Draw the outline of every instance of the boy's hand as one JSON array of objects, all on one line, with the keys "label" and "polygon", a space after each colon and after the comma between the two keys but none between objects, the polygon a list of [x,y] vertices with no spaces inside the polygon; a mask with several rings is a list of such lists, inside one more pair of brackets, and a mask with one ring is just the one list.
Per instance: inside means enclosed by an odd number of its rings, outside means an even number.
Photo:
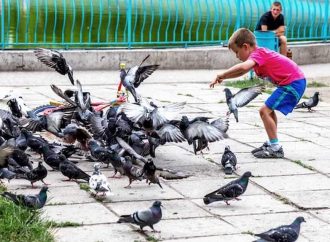
[{"label": "boy's hand", "polygon": [[209,88],[214,88],[215,84],[221,84],[223,80],[223,77],[222,79],[220,75],[217,75],[216,79],[212,82],[211,82],[209,86],[211,87]]}]

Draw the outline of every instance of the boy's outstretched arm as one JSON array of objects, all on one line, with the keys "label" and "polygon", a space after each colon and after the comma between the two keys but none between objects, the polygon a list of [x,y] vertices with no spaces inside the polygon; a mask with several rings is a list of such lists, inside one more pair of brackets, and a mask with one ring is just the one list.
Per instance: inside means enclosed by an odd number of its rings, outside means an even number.
[{"label": "boy's outstretched arm", "polygon": [[220,84],[225,79],[233,78],[238,77],[246,73],[255,66],[256,63],[252,60],[249,59],[241,63],[235,65],[227,70],[221,74],[217,75],[216,79],[209,84],[210,88],[212,88],[216,85],[214,84]]}]

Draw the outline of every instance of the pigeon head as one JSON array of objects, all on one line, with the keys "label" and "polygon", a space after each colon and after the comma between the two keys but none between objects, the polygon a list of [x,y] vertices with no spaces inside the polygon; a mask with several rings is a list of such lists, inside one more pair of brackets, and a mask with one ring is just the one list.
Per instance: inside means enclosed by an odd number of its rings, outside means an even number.
[{"label": "pigeon head", "polygon": [[95,163],[93,166],[95,171],[99,171],[101,166],[100,165],[99,163]]},{"label": "pigeon head", "polygon": [[302,222],[306,222],[304,218],[305,217],[297,217],[294,222],[294,223],[298,223],[301,224]]},{"label": "pigeon head", "polygon": [[229,88],[225,88],[223,91],[225,92],[227,102],[232,96],[233,96]]},{"label": "pigeon head", "polygon": [[180,125],[180,129],[184,129],[188,128],[189,124],[189,120],[187,116],[182,116],[181,121],[179,127]]},{"label": "pigeon head", "polygon": [[242,176],[243,177],[248,178],[252,176],[253,176],[251,172],[247,171],[249,172],[245,172]]},{"label": "pigeon head", "polygon": [[162,206],[161,201],[158,201],[158,200],[154,202],[152,206],[155,207],[161,207]]},{"label": "pigeon head", "polygon": [[48,187],[47,186],[43,186],[40,191],[40,193],[43,193],[48,192]]},{"label": "pigeon head", "polygon": [[315,94],[315,96],[319,96],[319,92],[315,92],[314,96]]},{"label": "pigeon head", "polygon": [[230,150],[230,146],[228,144],[225,148],[225,152],[231,151]]}]

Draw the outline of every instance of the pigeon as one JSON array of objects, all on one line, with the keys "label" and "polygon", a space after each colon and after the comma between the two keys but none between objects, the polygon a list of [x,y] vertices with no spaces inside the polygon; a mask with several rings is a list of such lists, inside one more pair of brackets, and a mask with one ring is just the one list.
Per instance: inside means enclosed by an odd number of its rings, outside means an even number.
[{"label": "pigeon", "polygon": [[225,174],[229,175],[233,173],[234,170],[236,170],[237,159],[234,153],[231,151],[229,146],[226,146],[224,152],[222,156],[221,163],[224,169]]},{"label": "pigeon", "polygon": [[69,74],[68,75],[69,79],[72,85],[74,85],[73,71],[71,66],[67,64],[66,60],[60,52],[53,50],[39,48],[35,50],[34,51],[34,52],[38,59],[40,61],[46,65],[54,69],[59,73],[63,75]]},{"label": "pigeon", "polygon": [[16,177],[16,173],[12,171],[11,171],[7,168],[0,168],[0,182],[2,183],[1,179],[7,179],[8,181],[8,182],[12,179]]},{"label": "pigeon", "polygon": [[158,184],[160,188],[164,189],[163,188],[160,183],[158,176],[156,174],[156,169],[157,169],[154,163],[151,159],[148,159],[148,162],[145,163],[143,167],[143,174],[146,179],[146,182],[150,184],[149,185],[152,183]]},{"label": "pigeon", "polygon": [[232,112],[234,115],[237,123],[238,121],[238,108],[246,105],[260,94],[261,94],[264,89],[265,89],[264,85],[257,85],[259,86],[255,86],[241,89],[240,91],[233,95],[229,88],[225,88],[224,90],[226,97],[226,101],[229,108],[227,115],[230,115]]},{"label": "pigeon", "polygon": [[253,235],[259,237],[262,239],[266,241],[279,242],[293,242],[297,240],[299,236],[301,223],[306,222],[304,218],[302,217],[298,217],[291,223],[293,224],[280,226],[278,227],[259,234],[255,234]]},{"label": "pigeon", "polygon": [[25,195],[19,194],[19,195],[8,192],[5,192],[0,195],[12,201],[17,205],[21,205],[22,206],[31,209],[39,209],[43,207],[44,207],[45,204],[47,199],[47,194],[48,188],[47,186],[43,186],[40,191],[39,194],[33,195]]},{"label": "pigeon", "polygon": [[16,174],[17,178],[20,178],[25,179],[30,181],[31,183],[32,188],[34,188],[34,183],[40,180],[40,181],[46,185],[50,185],[46,183],[45,183],[43,179],[47,176],[48,172],[46,168],[43,166],[42,161],[39,161],[38,164],[38,166],[30,171],[27,172],[22,174]]},{"label": "pigeon", "polygon": [[103,196],[107,193],[111,192],[111,189],[106,177],[106,176],[101,173],[100,169],[100,165],[101,164],[98,163],[94,164],[94,171],[92,175],[89,180],[89,184],[90,188],[96,192],[95,196],[99,194],[98,193],[102,192],[104,194],[102,194]]},{"label": "pigeon", "polygon": [[140,101],[135,89],[136,88],[148,77],[160,66],[158,65],[153,65],[141,66],[150,56],[151,55],[147,55],[142,61],[139,66],[135,66],[131,68],[126,72],[124,68],[121,68],[120,72],[120,76],[121,82],[126,89],[127,90],[132,94],[136,103]]},{"label": "pigeon", "polygon": [[131,183],[135,180],[143,180],[143,172],[144,172],[142,168],[138,167],[133,165],[132,160],[133,159],[129,156],[126,156],[124,160],[123,161],[123,165],[124,173],[129,179],[129,184],[124,188],[130,188]]},{"label": "pigeon", "polygon": [[137,211],[130,215],[122,215],[117,222],[118,223],[130,223],[134,224],[139,225],[143,233],[143,227],[148,226],[155,232],[156,232],[153,226],[153,225],[157,223],[161,220],[162,216],[162,212],[161,207],[162,205],[160,201],[155,201],[150,208],[149,208],[145,210]]},{"label": "pigeon", "polygon": [[64,176],[69,177],[67,178],[69,179],[64,181],[70,181],[73,179],[78,180],[76,179],[81,179],[86,181],[89,182],[90,176],[78,167],[73,163],[68,160],[67,159],[64,155],[60,154],[59,156],[61,161],[59,165],[59,169]]},{"label": "pigeon", "polygon": [[215,191],[208,194],[204,196],[203,200],[206,205],[207,205],[213,202],[220,201],[225,201],[226,205],[231,205],[227,202],[234,199],[239,200],[238,197],[243,194],[246,190],[248,185],[249,179],[252,175],[250,171],[244,173],[241,177],[227,184]]},{"label": "pigeon", "polygon": [[199,142],[204,142],[205,145],[202,145],[201,149],[206,145],[207,148],[207,142],[214,142],[220,140],[221,140],[227,137],[227,135],[219,129],[211,124],[210,124],[204,120],[208,119],[204,117],[199,117],[194,119],[190,121],[189,120],[187,116],[182,116],[182,118],[179,124],[179,127],[183,135],[188,142],[189,145],[193,144],[194,152],[196,155],[197,153],[197,148],[196,139],[198,143]]},{"label": "pigeon", "polygon": [[309,112],[311,112],[313,107],[317,106],[317,105],[319,101],[319,92],[315,92],[313,96],[308,99],[308,100],[298,104],[299,105],[296,105],[295,109],[306,108],[307,108]]}]

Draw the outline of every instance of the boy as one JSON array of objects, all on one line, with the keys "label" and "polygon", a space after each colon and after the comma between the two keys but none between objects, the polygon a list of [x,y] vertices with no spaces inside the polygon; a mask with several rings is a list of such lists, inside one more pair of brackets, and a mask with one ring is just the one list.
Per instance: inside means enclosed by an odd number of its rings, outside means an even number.
[{"label": "boy", "polygon": [[216,79],[209,84],[212,89],[215,84],[219,84],[225,79],[238,77],[246,73],[253,68],[256,74],[262,78],[266,78],[278,87],[269,97],[259,111],[262,120],[269,139],[269,141],[264,143],[261,147],[253,150],[252,153],[256,158],[280,158],[284,157],[283,147],[278,143],[277,128],[277,117],[275,111],[276,109],[286,115],[292,111],[304,93],[306,86],[306,81],[303,73],[294,61],[278,53],[265,48],[261,48],[256,45],[256,40],[254,35],[249,29],[241,28],[234,32],[229,41],[228,48],[233,51],[242,62],[233,66],[221,74],[217,75]]},{"label": "boy", "polygon": [[280,53],[285,56],[287,56],[287,39],[284,35],[285,30],[284,21],[284,17],[281,12],[282,12],[282,6],[280,2],[276,1],[272,4],[270,11],[267,12],[262,15],[257,24],[255,30],[264,31],[274,31],[276,35],[279,39],[280,45]]}]

